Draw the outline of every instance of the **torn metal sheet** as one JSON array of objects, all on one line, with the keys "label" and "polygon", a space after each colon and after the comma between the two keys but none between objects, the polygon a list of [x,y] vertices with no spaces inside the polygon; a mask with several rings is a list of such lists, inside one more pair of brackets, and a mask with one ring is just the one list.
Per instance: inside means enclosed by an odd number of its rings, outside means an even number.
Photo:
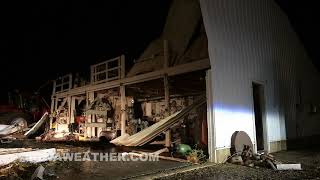
[{"label": "torn metal sheet", "polygon": [[21,118],[18,118],[13,121],[12,121],[11,125],[1,125],[0,128],[1,128],[0,133],[0,137],[2,137],[15,133],[19,131],[21,131],[26,128],[27,128],[27,123],[25,119]]},{"label": "torn metal sheet", "polygon": [[49,119],[49,117],[48,119],[49,115],[47,111],[36,124],[28,131],[27,131],[24,135],[28,137],[29,136],[35,133],[41,126],[45,121]]}]

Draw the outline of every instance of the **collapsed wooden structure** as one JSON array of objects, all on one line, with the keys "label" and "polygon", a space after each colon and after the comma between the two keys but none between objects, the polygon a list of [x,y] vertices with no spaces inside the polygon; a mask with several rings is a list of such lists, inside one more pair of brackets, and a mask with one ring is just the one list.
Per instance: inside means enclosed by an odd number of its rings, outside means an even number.
[{"label": "collapsed wooden structure", "polygon": [[[160,100],[164,100],[165,110],[169,111],[170,101],[170,97],[174,99],[176,96],[170,96],[169,83],[170,78],[182,74],[186,74],[194,72],[203,71],[210,68],[209,59],[203,59],[189,63],[184,64],[173,67],[168,67],[164,66],[163,69],[131,77],[125,77],[124,55],[120,57],[100,63],[91,67],[91,82],[85,86],[75,87],[72,82],[73,79],[71,74],[63,77],[55,81],[53,91],[51,106],[53,116],[50,119],[50,128],[54,128],[57,133],[62,133],[60,137],[70,132],[70,124],[76,123],[76,106],[84,102],[87,108],[83,113],[84,120],[79,121],[79,135],[88,140],[97,140],[101,132],[106,130],[111,131],[120,130],[121,135],[125,135],[128,124],[128,107],[134,98],[126,95],[126,87],[131,85],[162,79],[164,90],[164,96],[156,97]],[[110,129],[108,126],[110,119],[107,114],[108,110],[109,110],[106,103],[102,103],[102,98],[113,97],[120,100],[120,103],[112,103],[116,112],[117,112],[118,121],[112,120],[114,125]],[[110,79],[108,73],[113,70],[117,70],[117,76],[115,76]],[[108,64],[113,61],[117,61],[117,66],[113,68],[109,69]],[[170,136],[167,132],[166,144],[170,146]],[[99,68],[103,66],[107,67],[101,71]],[[166,112],[167,116],[171,113]],[[150,97],[151,101],[154,97]],[[165,54],[164,57],[169,56]],[[100,104],[95,102],[100,102]],[[98,106],[93,106],[98,104]]]},{"label": "collapsed wooden structure", "polygon": [[[168,116],[192,105],[195,99],[206,94],[206,70],[210,69],[207,47],[207,40],[201,16],[201,12],[197,1],[173,1],[163,32],[160,37],[151,42],[132,67],[126,68],[125,56],[122,55],[91,66],[89,80],[87,81],[71,74],[58,78],[54,83],[51,106],[50,128],[55,130],[55,137],[59,138],[71,133],[79,135],[79,140],[98,140],[102,135],[110,137],[132,135],[157,123],[165,123]],[[182,132],[207,139],[206,118],[206,106],[200,111],[194,110],[188,113],[193,114],[181,121],[185,125],[186,129],[190,128],[193,130]],[[155,141],[170,147],[172,139],[178,139],[168,130],[165,134],[165,140]],[[185,20],[185,10],[190,11],[190,19]],[[184,29],[178,35],[176,30],[177,26]],[[169,128],[161,128],[156,132],[164,131]],[[175,133],[182,129],[176,128]],[[131,145],[138,145],[138,142]],[[154,138],[153,134],[150,139]]]}]

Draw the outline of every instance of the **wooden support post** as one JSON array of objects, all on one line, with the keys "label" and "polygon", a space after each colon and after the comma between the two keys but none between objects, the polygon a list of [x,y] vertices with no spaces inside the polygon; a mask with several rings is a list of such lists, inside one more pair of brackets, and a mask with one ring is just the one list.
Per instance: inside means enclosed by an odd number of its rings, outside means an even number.
[{"label": "wooden support post", "polygon": [[[167,113],[166,111],[166,116],[170,116],[170,98],[169,87],[168,76],[166,73],[164,76],[164,81],[165,99],[165,106]],[[167,69],[169,65],[169,54],[168,41],[166,40],[164,40],[164,69]],[[165,145],[166,147],[170,147],[171,145],[171,133],[169,129],[165,134]]]},{"label": "wooden support post", "polygon": [[72,97],[70,96],[67,97],[68,112],[67,120],[67,124],[70,124],[71,110],[71,101]]},{"label": "wooden support post", "polygon": [[[95,133],[94,135],[95,131],[94,127],[86,127],[87,137],[91,138],[92,137],[95,135]],[[87,107],[88,107],[90,103],[94,101],[94,92],[88,92],[87,95]],[[94,115],[86,115],[87,117],[87,122],[85,123],[90,123],[94,122],[94,117],[95,119]]]},{"label": "wooden support post", "polygon": [[121,55],[120,59],[120,63],[121,67],[120,65],[121,68],[120,73],[121,79],[125,78],[125,56],[123,55]]},{"label": "wooden support post", "polygon": [[[166,112],[166,116],[170,116],[170,101],[169,86],[168,77],[166,74],[164,77],[164,82],[165,98],[165,104]],[[170,147],[171,145],[171,133],[169,129],[167,132],[166,130],[165,137],[165,145],[166,147]]]},{"label": "wooden support post", "polygon": [[52,129],[52,122],[53,118],[52,120],[53,117],[52,116],[55,111],[55,98],[53,97],[51,98],[51,102],[50,113],[51,115],[49,123],[49,128]]},{"label": "wooden support post", "polygon": [[124,135],[126,132],[126,110],[125,112],[126,104],[125,88],[125,86],[120,86],[120,90],[121,102],[121,135]]},{"label": "wooden support post", "polygon": [[71,115],[70,119],[70,123],[74,123],[75,121],[75,117],[74,119],[75,115],[75,111],[76,97],[72,97],[71,104],[71,110],[70,117]]}]

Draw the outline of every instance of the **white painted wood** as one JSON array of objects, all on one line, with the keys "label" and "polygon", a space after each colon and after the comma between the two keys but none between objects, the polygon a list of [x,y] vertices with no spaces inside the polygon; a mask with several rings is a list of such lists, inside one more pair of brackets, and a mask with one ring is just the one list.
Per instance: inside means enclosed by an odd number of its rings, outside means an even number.
[{"label": "white painted wood", "polygon": [[15,161],[25,162],[32,163],[38,163],[53,160],[56,153],[56,149],[54,148],[50,148],[52,149],[45,149],[32,151],[26,152],[17,153],[0,155],[0,166],[3,166],[11,163]]},{"label": "white painted wood", "polygon": [[121,98],[120,96],[121,102],[121,135],[125,135],[126,133],[126,110],[125,112],[126,106],[126,101],[125,90],[125,86],[120,86],[120,94]]},{"label": "white painted wood", "polygon": [[277,170],[302,170],[301,165],[302,164],[277,164],[276,166]]}]

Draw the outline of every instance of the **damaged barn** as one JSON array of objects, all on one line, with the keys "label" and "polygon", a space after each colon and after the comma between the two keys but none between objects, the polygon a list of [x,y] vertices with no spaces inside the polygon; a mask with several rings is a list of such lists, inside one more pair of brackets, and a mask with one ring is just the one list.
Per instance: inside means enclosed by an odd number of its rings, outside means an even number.
[{"label": "damaged barn", "polygon": [[[207,40],[199,6],[196,1],[192,1],[186,6],[181,6],[181,1],[177,1],[172,4],[162,35],[151,43],[130,68],[126,67],[125,55],[122,55],[91,66],[90,73],[90,80],[86,83],[85,78],[70,74],[57,79],[54,83],[51,105],[50,130],[37,139],[48,141],[64,141],[68,140],[91,141],[106,140],[116,144],[131,146],[140,146],[148,143],[172,147],[178,144],[187,144],[207,151],[208,140],[207,133],[207,108],[205,99],[208,89],[206,84],[210,67],[207,46]],[[182,12],[186,8],[191,10],[189,21],[178,21],[184,17]],[[118,138],[131,138],[135,143],[121,143]],[[183,32],[176,34],[177,21],[184,28]]]},{"label": "damaged barn", "polygon": [[[44,136],[44,140],[64,140],[71,135],[76,139],[93,141],[101,139],[111,140],[118,136],[127,134],[132,135],[155,124],[170,115],[180,111],[185,108],[191,105],[197,98],[205,96],[206,92],[205,70],[209,68],[209,64],[208,59],[205,59],[172,67],[165,67],[160,70],[130,77],[124,76],[124,60],[122,55],[121,57],[92,66],[91,76],[93,81],[90,85],[74,88],[70,87],[74,87],[71,80],[71,75],[64,77],[60,84],[57,80],[54,87],[54,92],[52,102],[52,116],[50,119],[50,129],[55,129]],[[194,145],[200,143],[206,146],[207,142],[206,131],[207,131],[206,122],[206,106],[204,105],[192,111],[191,111],[174,126],[164,128],[169,130],[154,143],[162,143],[170,148],[172,142],[183,142]],[[107,78],[103,79],[98,79],[101,77],[108,77],[115,71],[118,77],[111,80]],[[110,69],[109,62],[116,61],[117,66]]]}]

